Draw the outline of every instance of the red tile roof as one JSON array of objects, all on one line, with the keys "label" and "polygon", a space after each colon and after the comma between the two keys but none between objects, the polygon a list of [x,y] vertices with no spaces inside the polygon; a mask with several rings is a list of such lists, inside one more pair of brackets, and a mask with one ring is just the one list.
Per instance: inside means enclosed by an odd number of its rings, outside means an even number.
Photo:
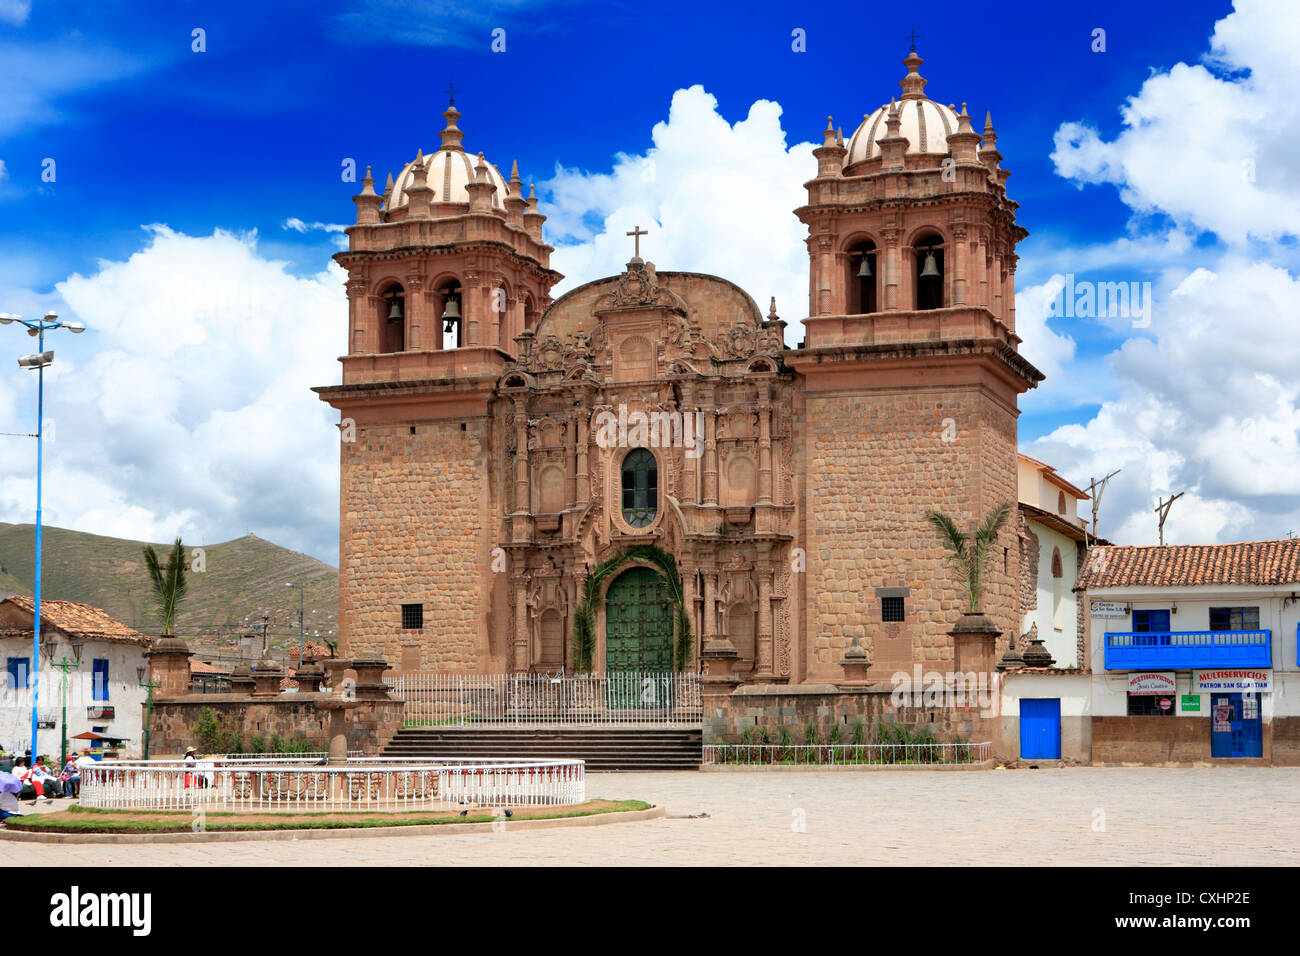
[{"label": "red tile roof", "polygon": [[[70,636],[89,640],[137,644],[145,647],[151,643],[150,638],[115,619],[102,609],[90,605],[60,600],[41,600],[41,615],[45,626],[52,626]],[[2,603],[8,603],[31,615],[34,610],[34,601],[31,597],[15,595],[4,599]],[[0,634],[7,636],[12,629],[6,627]]]},{"label": "red tile roof", "polygon": [[1126,546],[1097,547],[1087,560],[1075,590],[1131,586],[1151,586],[1246,585],[1271,586],[1300,585],[1300,538],[1212,545]]}]

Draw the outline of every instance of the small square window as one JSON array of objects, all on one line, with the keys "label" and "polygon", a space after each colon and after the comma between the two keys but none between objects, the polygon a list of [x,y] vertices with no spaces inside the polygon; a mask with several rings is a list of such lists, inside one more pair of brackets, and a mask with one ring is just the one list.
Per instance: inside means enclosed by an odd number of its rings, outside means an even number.
[{"label": "small square window", "polygon": [[881,598],[881,613],[883,622],[904,622],[904,597],[900,596],[893,597],[887,596]]},{"label": "small square window", "polygon": [[423,625],[423,605],[418,603],[401,605],[402,619],[402,628],[407,629],[422,629]]}]

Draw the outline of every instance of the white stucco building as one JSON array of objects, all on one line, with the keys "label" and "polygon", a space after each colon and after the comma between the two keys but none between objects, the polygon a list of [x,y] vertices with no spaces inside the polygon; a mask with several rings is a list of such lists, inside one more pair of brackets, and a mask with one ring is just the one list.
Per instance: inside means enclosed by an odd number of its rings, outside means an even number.
[{"label": "white stucco building", "polygon": [[1033,592],[1033,599],[1024,601],[1029,607],[1021,613],[1020,634],[1027,637],[1035,632],[1059,667],[1069,668],[1081,666],[1082,622],[1074,590],[1085,541],[1085,522],[1078,514],[1078,502],[1089,500],[1089,495],[1064,479],[1049,465],[1021,454],[1018,463],[1018,488],[1019,510],[1026,531],[1034,537],[1034,544],[1022,556],[1036,572],[1032,581],[1027,578],[1022,586]]},{"label": "white stucco building", "polygon": [[[142,751],[144,689],[141,684],[149,638],[116,620],[99,608],[67,601],[42,600],[41,657],[37,671],[38,721],[39,725],[36,752],[58,759],[61,749],[64,704],[66,700],[66,733],[69,738],[87,731],[125,740],[125,756],[138,756]],[[33,640],[33,602],[30,597],[13,596],[0,600],[0,660],[5,668],[0,678],[0,746],[7,752],[26,752],[31,738],[31,687]],[[69,750],[86,748],[87,741],[69,740]],[[65,673],[56,665],[61,661],[77,662]]]}]

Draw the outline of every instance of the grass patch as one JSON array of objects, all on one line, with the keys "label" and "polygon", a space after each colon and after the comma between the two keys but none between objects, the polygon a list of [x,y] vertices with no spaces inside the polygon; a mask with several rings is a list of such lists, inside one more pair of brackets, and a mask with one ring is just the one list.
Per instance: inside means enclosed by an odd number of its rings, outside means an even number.
[{"label": "grass patch", "polygon": [[[328,812],[280,813],[239,813],[220,811],[204,811],[203,824],[206,832],[269,831],[304,829],[350,829],[493,822],[499,819],[495,808],[475,808],[462,818],[458,810],[392,813],[332,813]],[[191,832],[196,816],[188,811],[125,811],[74,806],[62,811],[11,818],[5,824],[6,828],[25,832],[130,834]],[[649,809],[652,804],[637,800],[592,800],[569,807],[514,807],[512,821],[573,818]]]}]

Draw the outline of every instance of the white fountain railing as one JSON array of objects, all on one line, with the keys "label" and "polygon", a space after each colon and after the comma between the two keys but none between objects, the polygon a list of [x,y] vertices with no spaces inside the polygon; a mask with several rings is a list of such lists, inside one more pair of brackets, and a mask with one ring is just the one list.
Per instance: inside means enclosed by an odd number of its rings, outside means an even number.
[{"label": "white fountain railing", "polygon": [[83,769],[79,803],[88,808],[127,810],[221,810],[283,812],[400,811],[580,804],[585,801],[585,763],[576,759],[506,759],[409,762],[379,758],[350,759],[345,766],[325,766],[292,760],[205,759],[189,765],[179,761],[116,761]]},{"label": "white fountain railing", "polygon": [[650,725],[699,726],[703,717],[699,675],[692,672],[619,672],[557,676],[542,674],[478,674],[431,672],[409,672],[387,679],[390,695],[404,702],[404,718],[407,727],[571,725],[588,726]]}]

